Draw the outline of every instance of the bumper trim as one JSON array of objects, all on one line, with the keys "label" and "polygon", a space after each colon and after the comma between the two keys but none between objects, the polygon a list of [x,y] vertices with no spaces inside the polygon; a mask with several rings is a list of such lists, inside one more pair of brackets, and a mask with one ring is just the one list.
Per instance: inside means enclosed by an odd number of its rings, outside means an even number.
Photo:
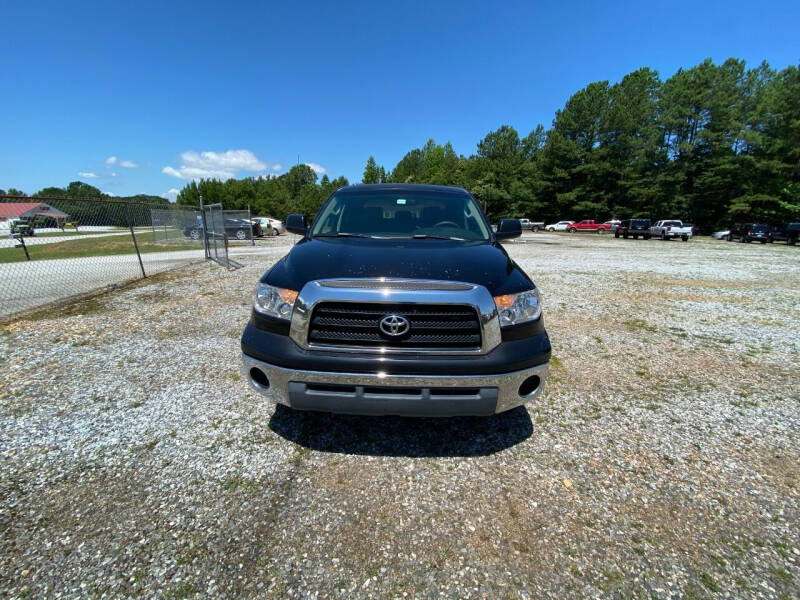
[{"label": "bumper trim", "polygon": [[[275,402],[299,409],[379,415],[384,414],[422,416],[484,415],[503,412],[531,401],[542,393],[549,368],[549,362],[514,372],[491,375],[392,375],[384,373],[351,373],[293,370],[270,364],[242,353],[244,374],[252,387]],[[522,383],[533,375],[539,377],[539,384],[528,394],[520,397],[519,390]],[[474,389],[474,395],[450,396],[435,392],[454,388]],[[355,389],[331,390],[326,393],[315,389],[309,394],[308,384],[349,387]],[[252,369],[260,370],[270,384],[266,386],[254,380],[251,374]],[[408,393],[408,388],[419,388],[422,399]],[[390,388],[404,388],[402,394]],[[364,387],[372,388],[366,394]]]}]

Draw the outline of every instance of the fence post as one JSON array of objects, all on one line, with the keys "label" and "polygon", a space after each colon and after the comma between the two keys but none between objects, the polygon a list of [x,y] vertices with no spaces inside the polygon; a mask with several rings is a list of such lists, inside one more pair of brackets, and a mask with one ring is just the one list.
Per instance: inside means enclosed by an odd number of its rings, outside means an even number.
[{"label": "fence post", "polygon": [[18,233],[19,237],[20,238],[18,238],[26,256],[27,261],[30,261],[30,258],[28,250],[26,245],[24,241],[24,235]]},{"label": "fence post", "polygon": [[138,259],[143,278],[146,278],[146,275],[138,245],[134,231],[130,214],[129,205],[125,204],[126,215],[127,219],[134,246]]},{"label": "fence post", "polygon": [[255,245],[254,241],[252,217],[250,206],[248,203],[248,221],[250,225],[250,229],[251,245],[253,246]]},{"label": "fence post", "polygon": [[202,233],[204,250],[204,254],[206,259],[210,259],[210,250],[208,240],[208,231],[205,212],[204,208],[202,195],[199,196],[200,206],[200,210],[202,229]]}]

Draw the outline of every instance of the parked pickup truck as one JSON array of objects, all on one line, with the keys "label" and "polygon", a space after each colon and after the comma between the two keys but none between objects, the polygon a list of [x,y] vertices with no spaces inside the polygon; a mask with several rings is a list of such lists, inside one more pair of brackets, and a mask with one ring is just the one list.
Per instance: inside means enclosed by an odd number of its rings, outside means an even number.
[{"label": "parked pickup truck", "polygon": [[615,238],[623,237],[625,239],[632,237],[637,240],[640,235],[646,240],[651,238],[650,230],[651,224],[650,219],[638,218],[640,219],[628,219],[621,221],[618,227],[615,231]]},{"label": "parked pickup truck", "polygon": [[770,241],[785,241],[789,245],[796,245],[800,234],[800,223],[794,222],[796,223],[789,223],[785,225],[777,227],[772,231],[772,237]]},{"label": "parked pickup truck", "polygon": [[441,186],[405,184],[377,184],[342,187],[327,199],[309,227],[303,214],[288,215],[287,230],[303,237],[262,276],[256,288],[251,317],[241,339],[245,375],[251,386],[276,402],[294,409],[356,414],[425,416],[492,415],[537,399],[544,387],[552,348],[544,327],[538,288],[502,247],[499,240],[521,236],[519,219],[502,219],[494,233],[476,200],[464,189]]},{"label": "parked pickup truck", "polygon": [[519,218],[520,224],[523,230],[529,230],[535,233],[544,228],[545,222],[533,222],[526,218]]},{"label": "parked pickup truck", "polygon": [[595,232],[599,234],[603,234],[611,230],[612,226],[610,223],[597,223],[593,220],[584,220],[572,223],[569,227],[568,232],[573,233],[584,231]]},{"label": "parked pickup truck", "polygon": [[663,240],[668,240],[674,238],[679,238],[685,242],[692,236],[692,226],[686,226],[679,220],[660,220],[650,228],[650,233],[652,237],[657,237]]}]

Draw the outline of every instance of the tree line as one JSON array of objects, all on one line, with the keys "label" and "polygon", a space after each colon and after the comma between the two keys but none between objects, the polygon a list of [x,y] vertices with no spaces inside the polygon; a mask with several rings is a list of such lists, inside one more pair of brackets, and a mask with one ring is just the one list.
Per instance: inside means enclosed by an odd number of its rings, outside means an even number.
[{"label": "tree line", "polygon": [[204,204],[221,203],[226,210],[240,210],[250,208],[254,216],[269,216],[284,219],[287,214],[295,212],[305,213],[311,215],[315,214],[324,200],[335,190],[350,183],[345,177],[330,179],[326,173],[318,180],[318,174],[307,165],[301,164],[293,167],[286,173],[279,176],[271,176],[251,177],[222,181],[215,179],[204,179],[190,182],[183,187],[177,197],[177,204],[198,206],[201,198]]},{"label": "tree line", "polygon": [[432,140],[408,153],[388,172],[370,156],[364,169],[363,182],[413,182],[455,185],[471,190],[491,218],[515,216],[539,220],[624,218],[628,217],[679,218],[708,230],[737,221],[753,220],[774,223],[800,218],[800,71],[794,66],[776,72],[766,62],[747,70],[743,60],[730,59],[717,66],[709,59],[690,69],[681,69],[664,82],[652,68],[640,68],[613,85],[606,81],[594,82],[572,95],[554,117],[550,130],[538,125],[524,137],[507,124],[483,137],[472,156],[457,155],[449,142],[443,146]]},{"label": "tree line", "polygon": [[[663,82],[655,70],[645,67],[629,73],[618,82],[597,81],[574,93],[556,113],[549,130],[540,124],[524,136],[506,124],[484,136],[471,156],[458,155],[449,142],[442,145],[430,138],[422,147],[411,150],[389,171],[369,156],[362,177],[363,183],[412,182],[462,186],[473,193],[492,220],[505,216],[527,217],[536,220],[633,218],[678,218],[698,224],[705,231],[746,220],[774,223],[800,219],[800,69],[793,65],[777,72],[765,62],[748,70],[744,61],[732,58],[717,66],[709,59],[689,69],[681,69]],[[308,165],[297,165],[282,175],[239,179],[191,181],[180,191],[176,203],[191,206],[221,202],[226,209],[251,209],[254,215],[284,216],[294,211],[314,215],[325,198],[337,188],[349,184],[346,178],[319,177]],[[36,195],[80,197],[103,197],[100,191],[85,183],[73,182],[66,188],[45,188]],[[165,202],[161,197],[136,196],[125,199]]]}]

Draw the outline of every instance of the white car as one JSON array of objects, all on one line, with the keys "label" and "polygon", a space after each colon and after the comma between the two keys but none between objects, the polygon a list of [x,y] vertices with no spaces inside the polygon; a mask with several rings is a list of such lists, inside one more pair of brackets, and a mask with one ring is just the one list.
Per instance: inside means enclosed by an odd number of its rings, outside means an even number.
[{"label": "white car", "polygon": [[555,231],[567,231],[569,227],[575,221],[560,221],[553,224],[546,225],[545,229],[552,232]]},{"label": "white car", "polygon": [[730,234],[730,230],[722,230],[713,233],[711,238],[718,239],[727,239],[728,235]]},{"label": "white car", "polygon": [[255,217],[250,221],[260,224],[264,231],[264,235],[276,236],[286,232],[285,227],[282,221],[276,219],[265,217]]}]

